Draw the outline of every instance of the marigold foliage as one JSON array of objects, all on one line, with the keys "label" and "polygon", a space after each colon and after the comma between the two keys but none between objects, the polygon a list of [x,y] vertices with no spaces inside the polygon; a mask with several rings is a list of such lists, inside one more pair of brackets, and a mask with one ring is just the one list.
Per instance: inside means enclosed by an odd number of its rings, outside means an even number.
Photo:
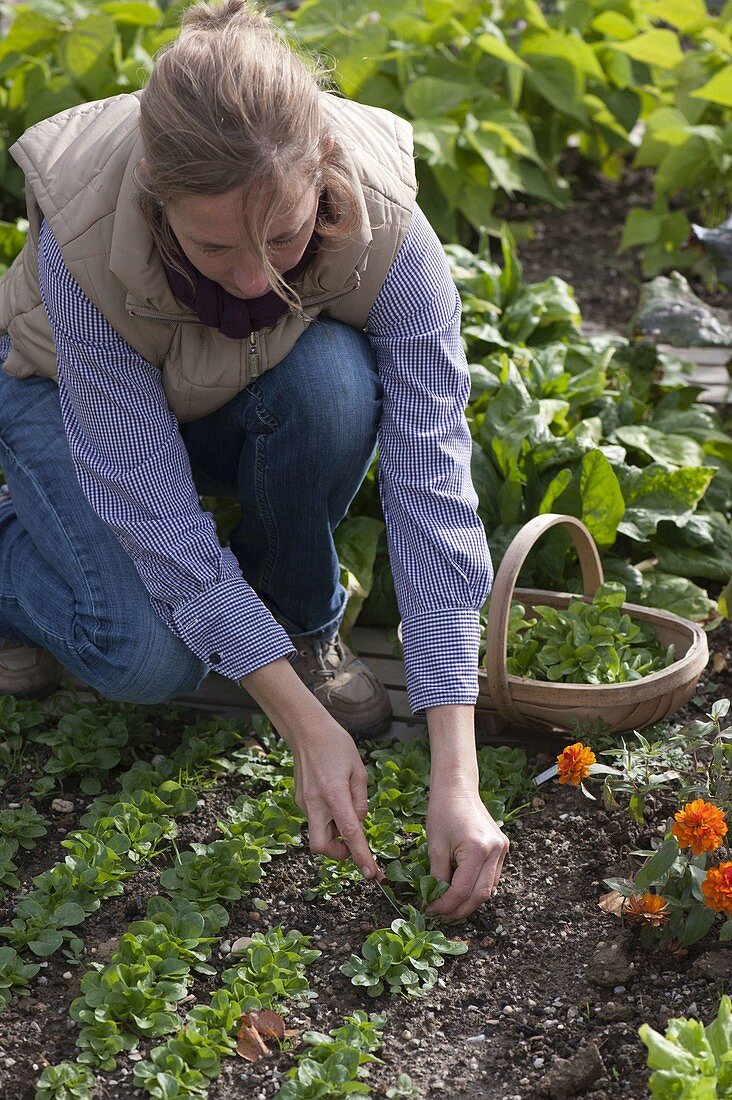
[{"label": "marigold foliage", "polygon": [[681,848],[690,848],[694,855],[699,855],[716,850],[721,845],[728,830],[723,811],[714,805],[700,798],[686,804],[683,809],[675,814],[675,823],[671,830]]},{"label": "marigold foliage", "polygon": [[565,748],[557,757],[559,783],[570,783],[576,786],[590,774],[590,766],[596,762],[596,757],[591,749],[579,742]]},{"label": "marigold foliage", "polygon": [[707,906],[717,912],[721,912],[732,918],[732,861],[720,863],[716,868],[709,868],[701,887]]}]

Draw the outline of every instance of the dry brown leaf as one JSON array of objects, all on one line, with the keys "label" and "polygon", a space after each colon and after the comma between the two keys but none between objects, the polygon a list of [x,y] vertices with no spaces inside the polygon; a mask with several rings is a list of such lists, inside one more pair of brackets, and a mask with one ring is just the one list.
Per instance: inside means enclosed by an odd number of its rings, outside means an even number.
[{"label": "dry brown leaf", "polygon": [[264,1041],[262,1035],[282,1041],[285,1036],[284,1022],[281,1016],[273,1011],[264,1009],[251,1011],[242,1015],[237,1040],[237,1053],[242,1057],[252,1062],[256,1062],[260,1057],[272,1053]]},{"label": "dry brown leaf", "polygon": [[268,1055],[270,1051],[255,1026],[245,1023],[246,1015],[237,1034],[237,1054],[249,1061],[256,1062],[262,1055]]},{"label": "dry brown leaf", "polygon": [[598,900],[599,907],[604,911],[618,917],[622,917],[623,905],[626,899],[617,891],[613,890],[600,896]]},{"label": "dry brown leaf", "polygon": [[278,1039],[279,1041],[283,1040],[285,1034],[284,1021],[282,1017],[272,1010],[263,1009],[261,1010],[253,1010],[247,1014],[251,1023],[261,1035]]},{"label": "dry brown leaf", "polygon": [[714,652],[712,657],[713,671],[717,674],[724,672],[727,668],[727,662],[723,654],[719,652]]}]

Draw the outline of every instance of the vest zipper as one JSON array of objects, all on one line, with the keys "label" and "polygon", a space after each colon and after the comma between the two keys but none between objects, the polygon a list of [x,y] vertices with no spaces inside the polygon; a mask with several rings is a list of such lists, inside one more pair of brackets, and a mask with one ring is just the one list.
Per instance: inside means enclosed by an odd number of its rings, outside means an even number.
[{"label": "vest zipper", "polygon": [[315,306],[327,304],[340,299],[352,293],[359,288],[361,280],[358,272],[356,272],[354,282],[341,291],[335,294],[310,299],[302,302],[302,310]]},{"label": "vest zipper", "polygon": [[260,373],[260,358],[257,334],[256,332],[252,332],[249,337],[248,362],[249,378],[254,379],[258,377]]},{"label": "vest zipper", "polygon": [[144,312],[132,310],[127,310],[130,316],[142,319],[154,320],[172,324],[188,323],[197,324],[203,324],[198,317],[193,318],[180,315],[168,315],[151,312]]}]

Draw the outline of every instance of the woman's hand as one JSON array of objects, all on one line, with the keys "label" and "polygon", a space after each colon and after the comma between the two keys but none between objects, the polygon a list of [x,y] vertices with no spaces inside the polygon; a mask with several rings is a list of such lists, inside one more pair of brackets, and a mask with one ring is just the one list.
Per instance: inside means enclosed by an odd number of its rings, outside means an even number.
[{"label": "woman's hand", "polygon": [[357,748],[349,734],[323,709],[323,720],[302,731],[291,744],[295,766],[296,804],[308,817],[310,850],[332,859],[343,860],[351,856],[366,879],[377,876],[377,868],[363,831],[363,822],[368,812],[366,771]]},{"label": "woman's hand", "polygon": [[431,752],[430,793],[427,816],[427,835],[432,875],[450,882],[450,887],[442,897],[428,907],[426,914],[456,920],[465,918],[487,900],[496,888],[510,844],[486,809],[479,796],[479,776],[474,733],[474,707],[466,705],[446,705],[428,708],[427,715]]},{"label": "woman's hand", "polygon": [[356,745],[345,729],[339,725],[301,681],[286,659],[280,658],[244,677],[240,683],[263,709],[275,728],[293,751],[297,805],[308,818],[310,848],[315,853],[340,860],[352,857],[366,879],[376,877],[379,873],[363,830],[363,821],[367,813],[367,774]]},{"label": "woman's hand", "polygon": [[451,883],[443,896],[427,908],[426,914],[456,921],[465,918],[490,898],[497,885],[510,844],[484,806],[477,791],[466,787],[454,788],[445,785],[431,789],[427,817],[427,832],[431,874]]}]

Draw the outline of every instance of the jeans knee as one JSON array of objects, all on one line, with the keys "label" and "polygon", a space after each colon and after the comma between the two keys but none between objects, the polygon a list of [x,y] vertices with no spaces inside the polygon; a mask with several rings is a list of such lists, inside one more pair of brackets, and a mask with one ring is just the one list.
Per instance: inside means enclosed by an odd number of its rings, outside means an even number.
[{"label": "jeans knee", "polygon": [[78,654],[83,664],[81,675],[87,684],[106,698],[114,701],[145,704],[165,703],[178,696],[195,692],[209,671],[208,666],[193,654],[188,647],[159,621],[154,630],[146,635],[142,632],[133,636],[117,631],[113,637],[102,640],[98,636]]}]

